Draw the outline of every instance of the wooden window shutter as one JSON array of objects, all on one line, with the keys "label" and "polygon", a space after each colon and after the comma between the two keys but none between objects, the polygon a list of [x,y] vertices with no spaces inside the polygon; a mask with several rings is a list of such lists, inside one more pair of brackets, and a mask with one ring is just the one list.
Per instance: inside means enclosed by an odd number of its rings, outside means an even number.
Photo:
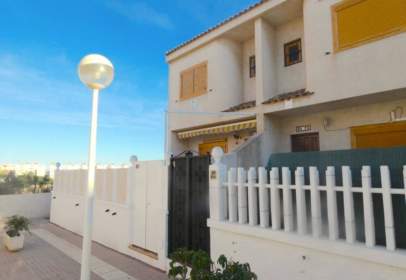
[{"label": "wooden window shutter", "polygon": [[205,62],[194,66],[182,72],[181,71],[180,100],[182,100],[198,96],[207,93],[208,83],[208,71],[207,62]]},{"label": "wooden window shutter", "polygon": [[207,63],[203,63],[195,67],[194,72],[194,96],[198,96],[206,93],[207,91]]},{"label": "wooden window shutter", "polygon": [[194,88],[193,84],[194,82],[194,71],[192,68],[181,73],[181,88],[180,99],[186,99],[192,96],[193,96]]}]

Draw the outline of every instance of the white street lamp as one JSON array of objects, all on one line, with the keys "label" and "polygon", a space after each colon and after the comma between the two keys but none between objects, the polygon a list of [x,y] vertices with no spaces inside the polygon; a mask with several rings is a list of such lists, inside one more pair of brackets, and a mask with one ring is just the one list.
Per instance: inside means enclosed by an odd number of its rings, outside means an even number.
[{"label": "white street lamp", "polygon": [[94,195],[96,148],[98,109],[98,103],[99,91],[109,86],[113,80],[114,76],[114,68],[111,62],[103,56],[96,54],[91,54],[84,57],[80,62],[78,68],[78,74],[81,81],[93,91],[92,98],[92,103],[91,124],[89,150],[88,161],[88,175],[85,210],[82,251],[81,268],[81,280],[90,280],[90,265],[91,249],[92,235],[93,213]]}]

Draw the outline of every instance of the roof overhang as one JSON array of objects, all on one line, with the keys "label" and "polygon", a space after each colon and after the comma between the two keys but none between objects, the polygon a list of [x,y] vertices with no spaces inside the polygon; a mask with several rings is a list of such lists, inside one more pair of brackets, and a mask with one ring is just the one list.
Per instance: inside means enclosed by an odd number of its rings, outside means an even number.
[{"label": "roof overhang", "polygon": [[[188,53],[197,48],[202,46],[223,35],[227,32],[231,31],[235,28],[249,21],[255,20],[257,18],[262,16],[271,9],[275,7],[284,3],[291,2],[293,0],[265,0],[253,5],[237,14],[229,18],[215,26],[189,40],[171,50],[166,53],[166,61],[170,62]],[[293,2],[301,2],[301,0],[294,0]]]}]

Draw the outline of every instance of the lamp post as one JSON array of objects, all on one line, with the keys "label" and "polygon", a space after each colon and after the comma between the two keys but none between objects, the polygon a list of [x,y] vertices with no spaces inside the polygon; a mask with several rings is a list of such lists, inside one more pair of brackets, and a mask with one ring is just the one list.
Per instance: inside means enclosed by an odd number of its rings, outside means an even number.
[{"label": "lamp post", "polygon": [[80,79],[86,86],[92,90],[92,106],[91,121],[90,138],[88,160],[88,175],[85,208],[85,214],[83,228],[83,239],[81,265],[81,280],[90,280],[90,263],[91,251],[92,233],[93,215],[94,193],[96,158],[96,145],[97,131],[98,109],[98,105],[99,91],[109,86],[113,80],[114,76],[114,68],[111,62],[103,56],[96,54],[91,54],[84,57],[80,62],[78,68],[78,74]]}]

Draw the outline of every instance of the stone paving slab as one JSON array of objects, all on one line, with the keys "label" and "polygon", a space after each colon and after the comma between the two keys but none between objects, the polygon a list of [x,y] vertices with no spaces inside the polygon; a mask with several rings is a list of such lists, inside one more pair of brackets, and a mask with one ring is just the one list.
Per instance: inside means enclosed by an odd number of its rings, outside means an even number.
[{"label": "stone paving slab", "polygon": [[[163,272],[140,261],[125,255],[117,252],[95,242],[93,242],[92,247],[92,254],[100,260],[105,262],[111,265],[125,273],[137,279],[144,280],[166,280],[168,279],[165,272]],[[81,249],[81,244],[82,238],[78,235],[71,232],[53,224],[47,223],[41,223],[39,227],[46,230],[49,232],[54,234]]]},{"label": "stone paving slab", "polygon": [[[73,233],[42,220],[34,222],[32,235],[27,235],[24,250],[14,253],[7,252],[0,239],[0,280],[80,280],[80,274],[81,242],[81,237]],[[91,280],[129,280],[168,280],[165,273],[137,260],[105,247],[93,241],[92,248],[93,257],[91,261],[92,274]],[[2,234],[0,231],[0,238]]]},{"label": "stone paving slab", "polygon": [[[23,250],[18,252],[9,252],[5,249],[1,238],[0,245],[0,280],[79,280],[80,276],[80,267],[79,263],[70,258],[66,255],[35,235],[26,235],[25,246]],[[92,272],[91,279],[94,280],[103,280],[100,277],[93,273]]]}]

